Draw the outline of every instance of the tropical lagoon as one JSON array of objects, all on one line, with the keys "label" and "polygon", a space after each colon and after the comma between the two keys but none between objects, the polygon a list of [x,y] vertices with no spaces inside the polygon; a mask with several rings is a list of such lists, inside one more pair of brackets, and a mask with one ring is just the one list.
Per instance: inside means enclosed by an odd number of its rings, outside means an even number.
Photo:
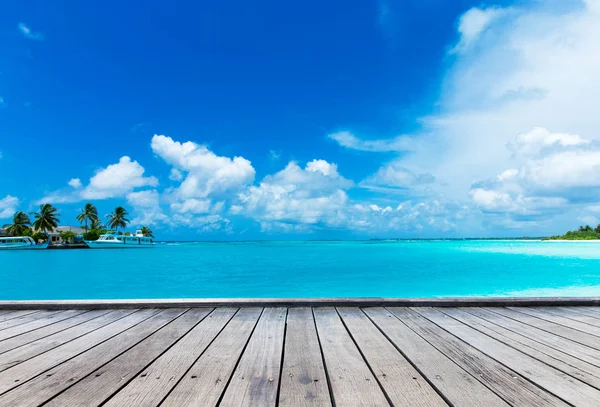
[{"label": "tropical lagoon", "polygon": [[400,297],[493,296],[600,296],[600,242],[567,242],[511,240],[408,240],[402,241],[299,242],[160,242],[151,250],[53,250],[0,252],[0,300],[19,300],[181,298],[288,297]]}]

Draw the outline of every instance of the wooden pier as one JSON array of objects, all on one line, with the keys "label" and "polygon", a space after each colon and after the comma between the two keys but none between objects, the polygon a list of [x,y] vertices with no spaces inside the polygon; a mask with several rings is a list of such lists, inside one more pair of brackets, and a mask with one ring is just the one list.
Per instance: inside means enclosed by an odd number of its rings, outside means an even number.
[{"label": "wooden pier", "polygon": [[441,303],[437,306],[359,306],[351,302],[334,306],[324,303],[311,306],[261,306],[257,304],[180,307],[86,307],[67,309],[0,309],[0,406],[335,406],[600,406],[600,306],[480,306],[470,302],[468,307]]}]

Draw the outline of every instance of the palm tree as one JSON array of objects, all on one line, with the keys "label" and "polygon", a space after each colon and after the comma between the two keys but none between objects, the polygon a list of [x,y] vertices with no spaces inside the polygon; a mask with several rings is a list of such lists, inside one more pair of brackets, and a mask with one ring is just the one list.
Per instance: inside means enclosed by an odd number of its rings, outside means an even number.
[{"label": "palm tree", "polygon": [[3,226],[6,230],[6,233],[12,236],[23,236],[30,227],[31,226],[31,222],[30,218],[27,213],[21,211],[17,211],[14,215],[12,224],[7,224]]},{"label": "palm tree", "polygon": [[36,219],[33,226],[36,231],[38,230],[43,232],[52,231],[58,226],[59,218],[57,218],[61,215],[57,213],[57,209],[50,204],[49,203],[40,205],[40,212],[33,213]]},{"label": "palm tree", "polygon": [[142,226],[141,228],[141,232],[144,236],[149,237],[150,237],[154,238],[152,229],[151,228],[146,226]]},{"label": "palm tree", "polygon": [[85,229],[87,234],[88,228],[88,221],[91,222],[98,221],[98,213],[97,209],[94,205],[90,203],[86,203],[84,209],[82,209],[81,213],[77,216],[77,220],[81,223],[85,223]]},{"label": "palm tree", "polygon": [[106,229],[106,226],[98,219],[94,219],[90,220],[90,229],[95,230],[101,230]]},{"label": "palm tree", "polygon": [[116,207],[114,212],[107,215],[108,221],[108,225],[110,229],[114,229],[118,232],[119,227],[125,228],[130,221],[126,217],[128,214],[127,210],[121,206]]}]

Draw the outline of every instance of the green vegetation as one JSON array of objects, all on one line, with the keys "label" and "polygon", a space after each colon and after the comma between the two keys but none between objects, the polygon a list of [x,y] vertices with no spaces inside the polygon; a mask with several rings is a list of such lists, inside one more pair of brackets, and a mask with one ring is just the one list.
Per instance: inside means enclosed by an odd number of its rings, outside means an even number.
[{"label": "green vegetation", "polygon": [[[93,226],[95,222],[99,223],[98,214],[97,208],[91,203],[86,203],[85,207],[77,217],[77,219],[81,224],[85,224],[85,228],[87,234],[88,231],[88,220]],[[91,228],[94,229],[94,227]]]},{"label": "green vegetation", "polygon": [[[12,223],[3,226],[9,236],[30,236],[36,241],[49,241],[48,233],[52,233],[58,226],[60,219],[60,215],[57,210],[52,204],[47,203],[40,206],[39,212],[30,213],[36,218],[33,224],[29,215],[23,211],[19,211],[14,214]],[[132,235],[132,232],[120,232],[119,228],[124,229],[130,221],[127,217],[129,215],[127,210],[121,206],[115,208],[114,212],[106,216],[108,228],[100,221],[97,208],[91,203],[86,203],[85,206],[76,217],[80,224],[84,225],[86,231],[83,236],[85,240],[97,240],[102,234],[109,234]],[[67,243],[74,243],[76,235],[71,231],[64,231],[59,233],[62,240]],[[153,237],[153,230],[146,226],[142,226],[141,231],[144,236]]]},{"label": "green vegetation", "polygon": [[36,231],[47,232],[51,232],[58,226],[59,218],[60,214],[57,213],[57,209],[50,204],[46,203],[47,204],[40,205],[40,212],[33,213],[36,219],[33,226]]},{"label": "green vegetation", "polygon": [[23,236],[26,231],[30,231],[31,221],[29,216],[25,212],[19,211],[14,214],[13,219],[13,224],[7,224],[3,226],[6,230],[6,233],[13,236]]},{"label": "green vegetation", "polygon": [[128,214],[127,210],[121,206],[118,206],[113,213],[107,214],[108,221],[108,225],[110,229],[115,229],[116,232],[118,232],[119,227],[125,228],[130,221],[125,217],[129,215]]},{"label": "green vegetation", "polygon": [[48,236],[45,234],[41,232],[34,232],[31,237],[37,242],[41,241],[44,242],[48,241]]},{"label": "green vegetation", "polygon": [[600,224],[594,230],[588,225],[584,226],[580,226],[578,230],[568,231],[564,235],[560,236],[552,236],[548,238],[542,240],[600,240]]},{"label": "green vegetation", "polygon": [[142,226],[141,230],[141,234],[142,232],[143,236],[155,238],[154,237],[152,229],[146,226]]},{"label": "green vegetation", "polygon": [[69,231],[64,231],[59,233],[60,236],[64,243],[73,243],[75,238],[75,234],[73,232]]}]

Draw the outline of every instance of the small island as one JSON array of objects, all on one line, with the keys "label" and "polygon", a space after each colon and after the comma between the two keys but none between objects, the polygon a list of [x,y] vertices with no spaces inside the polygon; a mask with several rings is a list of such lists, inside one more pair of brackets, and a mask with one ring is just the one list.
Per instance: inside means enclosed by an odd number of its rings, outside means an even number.
[{"label": "small island", "polygon": [[600,240],[600,224],[594,229],[588,225],[585,226],[581,226],[576,230],[566,232],[564,235],[558,236],[552,236],[541,240]]}]

